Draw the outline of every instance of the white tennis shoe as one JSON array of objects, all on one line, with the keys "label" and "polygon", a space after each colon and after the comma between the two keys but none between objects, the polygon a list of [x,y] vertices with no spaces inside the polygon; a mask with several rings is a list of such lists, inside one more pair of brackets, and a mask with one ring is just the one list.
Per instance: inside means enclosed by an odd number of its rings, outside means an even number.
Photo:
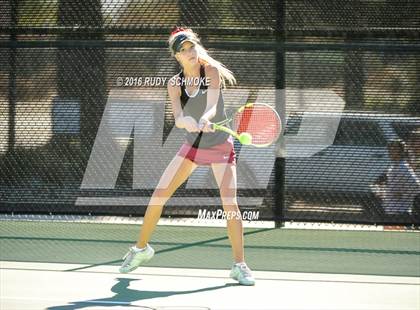
[{"label": "white tennis shoe", "polygon": [[139,249],[134,246],[130,248],[126,255],[123,258],[124,261],[119,270],[120,273],[127,273],[132,271],[139,267],[141,265],[149,261],[154,255],[154,251],[152,247],[151,247],[148,243],[144,249]]},{"label": "white tennis shoe", "polygon": [[250,286],[255,285],[255,279],[251,276],[251,271],[245,263],[242,263],[238,264],[234,264],[230,273],[230,277],[235,280],[236,280],[242,285],[246,285]]}]

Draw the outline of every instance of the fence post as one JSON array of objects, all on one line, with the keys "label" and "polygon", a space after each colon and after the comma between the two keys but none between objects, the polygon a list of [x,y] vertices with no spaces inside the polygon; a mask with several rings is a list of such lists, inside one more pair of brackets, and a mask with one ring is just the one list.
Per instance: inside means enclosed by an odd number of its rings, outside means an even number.
[{"label": "fence post", "polygon": [[[285,58],[286,54],[284,46],[286,37],[285,32],[286,3],[285,0],[277,0],[276,3],[276,42],[283,47],[276,50],[276,77],[275,81],[276,95],[276,109],[281,117],[283,125],[283,132],[285,125],[285,118],[286,92],[285,94],[286,83]],[[285,164],[284,149],[285,147],[283,138],[278,141],[278,151],[276,155],[275,168],[275,175],[274,194],[273,192],[275,202],[274,213],[275,223],[276,227],[280,227],[284,219],[285,197]]]}]

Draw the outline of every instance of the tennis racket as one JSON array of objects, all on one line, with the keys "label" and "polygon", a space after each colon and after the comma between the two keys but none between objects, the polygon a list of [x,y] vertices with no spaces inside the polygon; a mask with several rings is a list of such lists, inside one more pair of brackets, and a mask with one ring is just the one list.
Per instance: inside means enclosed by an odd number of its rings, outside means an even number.
[{"label": "tennis racket", "polygon": [[[248,103],[235,111],[232,116],[223,121],[211,124],[213,129],[225,132],[231,135],[244,145],[252,145],[256,147],[265,147],[270,145],[278,139],[281,131],[281,121],[279,115],[273,108],[268,105],[260,103]],[[231,129],[225,125],[230,124]]]}]

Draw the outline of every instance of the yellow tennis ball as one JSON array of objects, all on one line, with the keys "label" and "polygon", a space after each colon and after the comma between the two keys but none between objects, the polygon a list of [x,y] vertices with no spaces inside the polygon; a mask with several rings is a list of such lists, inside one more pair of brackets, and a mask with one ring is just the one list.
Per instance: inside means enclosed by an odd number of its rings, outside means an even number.
[{"label": "yellow tennis ball", "polygon": [[252,138],[251,134],[244,132],[239,135],[239,141],[241,144],[248,145],[252,143]]}]

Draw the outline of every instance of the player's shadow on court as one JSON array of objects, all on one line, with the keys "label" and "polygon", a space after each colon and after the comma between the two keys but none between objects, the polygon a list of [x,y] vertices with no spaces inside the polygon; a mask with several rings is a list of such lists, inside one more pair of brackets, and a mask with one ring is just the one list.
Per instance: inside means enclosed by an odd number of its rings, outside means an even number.
[{"label": "player's shadow on court", "polygon": [[132,305],[132,303],[137,301],[155,298],[167,297],[176,295],[180,295],[204,292],[225,288],[232,286],[237,286],[238,284],[234,283],[230,283],[223,285],[208,287],[194,290],[174,291],[142,291],[130,289],[128,288],[131,281],[136,281],[139,279],[125,278],[117,278],[118,282],[110,289],[115,295],[111,297],[89,300],[72,302],[66,305],[56,306],[50,307],[45,309],[52,310],[59,310],[82,309],[82,308],[98,306],[105,307],[136,307],[146,309],[153,309],[153,308],[145,306]]}]

